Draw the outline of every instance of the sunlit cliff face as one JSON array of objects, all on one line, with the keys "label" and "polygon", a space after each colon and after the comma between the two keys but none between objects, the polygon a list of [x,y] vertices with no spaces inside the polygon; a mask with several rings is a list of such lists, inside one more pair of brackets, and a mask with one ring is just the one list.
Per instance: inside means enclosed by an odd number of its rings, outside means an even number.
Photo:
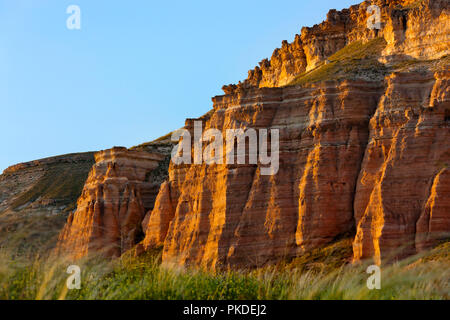
[{"label": "sunlit cliff face", "polygon": [[[139,243],[139,251],[163,246],[163,263],[180,265],[194,265],[212,269],[224,266],[254,267],[301,255],[356,230],[353,246],[355,262],[368,258],[378,263],[412,254],[428,247],[450,232],[449,162],[450,121],[449,72],[450,30],[448,1],[374,1],[380,8],[381,29],[367,28],[369,2],[338,12],[332,9],[324,23],[303,30],[291,45],[285,41],[269,60],[264,60],[243,83],[223,87],[226,95],[213,98],[213,110],[201,119],[204,130],[214,129],[224,137],[229,129],[279,130],[279,169],[272,175],[261,174],[262,165],[253,163],[171,163],[167,180],[153,191],[154,198],[142,196],[151,190],[147,173],[153,170],[162,159],[121,151],[121,157],[98,158],[79,201],[77,212],[70,218],[60,238],[60,248],[74,252],[79,257],[87,254],[91,248],[107,250],[108,255],[119,255]],[[362,54],[372,39],[383,45],[369,55]],[[191,121],[187,121],[186,130],[192,132]]]}]

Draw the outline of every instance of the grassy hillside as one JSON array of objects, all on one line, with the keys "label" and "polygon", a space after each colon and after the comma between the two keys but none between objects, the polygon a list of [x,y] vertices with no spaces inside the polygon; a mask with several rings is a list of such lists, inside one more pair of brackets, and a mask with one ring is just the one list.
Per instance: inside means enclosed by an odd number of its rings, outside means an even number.
[{"label": "grassy hillside", "polygon": [[88,174],[94,162],[86,162],[88,163],[76,164],[71,166],[59,164],[48,166],[44,175],[32,188],[19,196],[12,204],[13,209],[16,210],[22,206],[35,201],[39,199],[44,200],[56,201],[61,205],[69,205],[74,206],[82,190]]},{"label": "grassy hillside", "polygon": [[75,209],[77,200],[81,193],[86,180],[94,162],[94,153],[71,154],[39,160],[14,166],[6,170],[4,174],[0,175],[0,247],[6,247],[10,250],[14,249],[18,255],[38,254],[47,251],[55,245],[57,236],[64,225],[69,212]]}]

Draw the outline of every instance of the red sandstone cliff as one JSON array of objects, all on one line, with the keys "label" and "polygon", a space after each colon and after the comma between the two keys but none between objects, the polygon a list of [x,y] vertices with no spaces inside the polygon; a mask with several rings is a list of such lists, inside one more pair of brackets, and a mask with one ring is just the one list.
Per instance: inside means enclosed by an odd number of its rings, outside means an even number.
[{"label": "red sandstone cliff", "polygon": [[[279,170],[274,176],[261,175],[262,165],[192,164],[170,165],[168,179],[161,185],[152,210],[154,196],[145,207],[141,189],[148,181],[142,180],[142,172],[152,170],[155,164],[151,161],[139,170],[141,178],[130,177],[130,167],[136,166],[124,150],[123,161],[99,160],[90,175],[75,215],[70,218],[61,238],[60,246],[82,257],[90,249],[107,250],[109,255],[119,255],[136,244],[141,226],[146,235],[140,246],[146,249],[163,246],[163,262],[212,268],[223,266],[258,266],[299,255],[333,240],[342,234],[356,229],[354,244],[354,261],[372,257],[378,264],[384,259],[403,257],[429,247],[450,233],[449,183],[450,141],[449,60],[450,46],[449,3],[445,0],[401,1],[374,1],[381,9],[382,28],[378,31],[367,28],[367,1],[340,12],[332,10],[324,23],[303,30],[291,45],[286,42],[256,69],[249,72],[249,78],[242,83],[223,87],[226,95],[213,98],[214,109],[202,119],[203,129],[216,128],[224,134],[227,129],[276,129],[280,131]],[[188,119],[185,127],[192,131],[193,119]]]},{"label": "red sandstone cliff", "polygon": [[348,81],[340,83],[331,82],[305,87],[295,87],[251,90],[242,95],[216,97],[214,101],[215,112],[205,124],[205,128],[218,128],[223,131],[230,128],[280,128],[280,168],[275,176],[264,176],[260,174],[260,167],[252,165],[212,165],[170,166],[169,181],[161,188],[155,207],[149,219],[144,246],[164,245],[163,260],[183,264],[194,264],[212,267],[222,264],[255,266],[287,257],[295,256],[317,246],[331,241],[337,236],[350,230],[353,225],[353,203],[356,180],[368,137],[367,127],[382,91],[378,84],[355,81]]}]

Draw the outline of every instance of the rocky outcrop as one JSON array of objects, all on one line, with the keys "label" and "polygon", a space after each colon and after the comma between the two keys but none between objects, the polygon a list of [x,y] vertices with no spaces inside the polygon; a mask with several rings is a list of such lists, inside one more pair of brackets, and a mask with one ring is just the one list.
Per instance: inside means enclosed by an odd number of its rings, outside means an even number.
[{"label": "rocky outcrop", "polygon": [[101,253],[107,256],[119,256],[132,247],[143,238],[143,234],[141,224],[147,211],[153,208],[155,198],[159,189],[160,182],[151,178],[155,170],[160,169],[160,164],[166,160],[167,154],[155,152],[151,153],[146,151],[128,150],[124,148],[116,147],[109,150],[102,151],[95,154],[95,164],[92,168],[81,195],[78,201],[77,210],[69,216],[67,223],[60,235],[57,251],[61,254],[67,254],[71,257],[78,258],[85,256],[91,253]]},{"label": "rocky outcrop", "polygon": [[[223,89],[226,94],[252,87],[280,87],[288,84],[300,74],[312,70],[327,61],[329,57],[346,46],[357,41],[366,42],[381,36],[387,41],[387,46],[380,57],[380,61],[392,63],[409,59],[438,59],[450,54],[450,11],[448,0],[376,0],[366,1],[341,11],[331,10],[327,15],[327,19],[322,23],[309,28],[303,27],[300,35],[295,35],[295,39],[291,44],[284,40],[281,48],[275,50],[271,58],[262,60],[256,68],[249,71],[247,79],[237,85],[224,86]],[[368,28],[368,23],[375,22],[374,17],[375,11],[367,10],[373,5],[380,7],[380,28]]]},{"label": "rocky outcrop", "polygon": [[[449,71],[393,73],[387,77],[385,83],[361,81],[332,81],[304,86],[252,89],[214,98],[214,111],[209,119],[203,121],[204,129],[217,128],[226,136],[226,129],[280,129],[280,166],[277,174],[270,176],[261,175],[262,165],[229,165],[223,164],[171,165],[168,180],[161,188],[154,209],[146,216],[146,236],[143,242],[145,250],[163,245],[163,261],[172,264],[201,266],[205,268],[224,266],[253,267],[300,255],[329,242],[356,227],[356,236],[354,242],[354,262],[371,257],[376,262],[404,257],[429,247],[450,234],[448,167],[450,160],[449,138],[450,132]],[[194,118],[186,122],[186,128],[192,131]]]},{"label": "rocky outcrop", "polygon": [[450,196],[450,171],[446,163],[445,167],[440,170],[433,180],[429,196],[418,220],[416,224],[416,231],[415,244],[417,250],[422,251],[430,248],[436,244],[436,240],[449,239],[450,221],[449,215],[450,209]]},{"label": "rocky outcrop", "polygon": [[[447,0],[411,0],[407,1],[400,1],[400,5],[395,5],[391,4],[388,9],[382,11],[383,30],[382,33],[388,44],[381,58],[383,60],[404,60],[408,58],[413,58],[422,60],[429,59],[437,59],[445,56],[450,53],[450,7]],[[385,1],[389,3],[392,1]]]}]

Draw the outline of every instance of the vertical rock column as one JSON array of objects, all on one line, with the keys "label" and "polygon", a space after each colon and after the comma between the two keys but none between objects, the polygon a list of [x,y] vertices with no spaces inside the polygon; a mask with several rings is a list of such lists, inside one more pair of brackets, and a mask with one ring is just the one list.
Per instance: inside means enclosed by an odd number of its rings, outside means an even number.
[{"label": "vertical rock column", "polygon": [[57,250],[61,254],[67,254],[74,258],[80,258],[91,253],[101,253],[108,257],[119,256],[132,247],[144,237],[141,225],[146,212],[152,209],[159,185],[149,181],[153,170],[157,168],[160,162],[164,160],[166,155],[158,153],[150,153],[142,151],[133,151],[117,147],[112,149],[99,152],[95,156],[96,162],[91,171],[78,202],[77,210],[70,215],[66,224],[60,235]]}]

